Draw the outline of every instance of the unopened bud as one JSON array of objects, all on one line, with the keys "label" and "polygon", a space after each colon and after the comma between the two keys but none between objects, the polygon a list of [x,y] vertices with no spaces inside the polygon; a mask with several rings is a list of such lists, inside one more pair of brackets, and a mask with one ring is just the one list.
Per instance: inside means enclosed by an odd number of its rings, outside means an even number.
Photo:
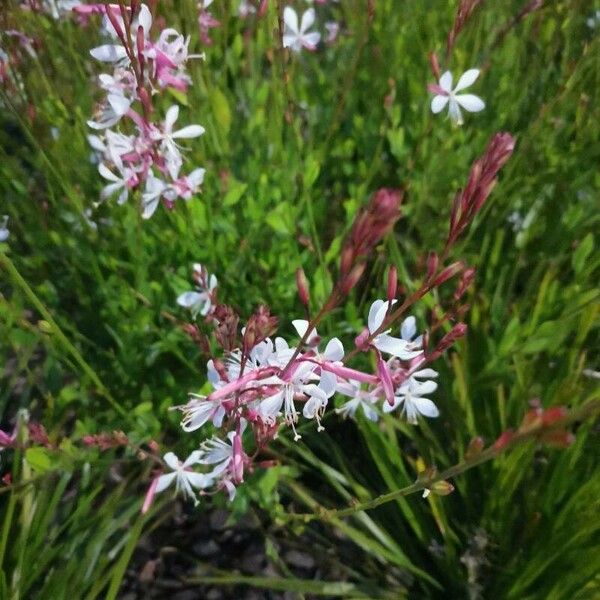
[{"label": "unopened bud", "polygon": [[514,437],[514,432],[509,429],[501,434],[494,443],[493,447],[495,451],[499,452],[505,449],[510,443]]},{"label": "unopened bud", "polygon": [[369,347],[367,341],[370,335],[370,331],[366,327],[355,339],[355,344],[356,348],[362,351],[366,351]]},{"label": "unopened bud", "polygon": [[354,258],[354,253],[353,249],[351,245],[348,245],[343,248],[341,255],[340,266],[340,271],[342,276],[346,275],[350,271]]},{"label": "unopened bud", "polygon": [[430,281],[434,276],[438,269],[439,259],[437,253],[431,252],[427,259],[427,281]]},{"label": "unopened bud", "polygon": [[445,496],[451,494],[455,489],[453,485],[447,481],[442,480],[434,483],[428,489],[434,494],[441,496]]},{"label": "unopened bud", "polygon": [[398,278],[397,275],[397,268],[393,264],[388,271],[387,286],[387,300],[390,302],[396,298]]},{"label": "unopened bud", "polygon": [[566,448],[573,444],[575,437],[571,432],[563,429],[556,430],[547,431],[540,435],[539,439],[545,444],[560,448]]},{"label": "unopened bud", "polygon": [[482,437],[478,436],[471,440],[465,452],[464,458],[466,461],[470,461],[474,459],[480,455],[484,447],[484,441]]},{"label": "unopened bud", "polygon": [[550,426],[554,425],[558,422],[563,421],[566,417],[569,411],[563,406],[556,406],[548,409],[543,413],[542,417],[542,421],[544,426]]},{"label": "unopened bud", "polygon": [[461,272],[464,267],[464,263],[462,261],[458,261],[453,263],[444,269],[433,282],[433,286],[439,286],[456,275]]},{"label": "unopened bud", "polygon": [[296,282],[299,298],[302,304],[307,307],[309,306],[310,297],[309,294],[309,285],[304,272],[300,266],[296,271]]},{"label": "unopened bud", "polygon": [[431,52],[429,55],[429,61],[432,72],[436,80],[439,80],[441,75],[439,63],[437,53]]},{"label": "unopened bud", "polygon": [[344,295],[348,294],[357,284],[361,278],[364,272],[366,267],[366,263],[361,263],[354,266],[348,275],[342,280],[341,290]]}]

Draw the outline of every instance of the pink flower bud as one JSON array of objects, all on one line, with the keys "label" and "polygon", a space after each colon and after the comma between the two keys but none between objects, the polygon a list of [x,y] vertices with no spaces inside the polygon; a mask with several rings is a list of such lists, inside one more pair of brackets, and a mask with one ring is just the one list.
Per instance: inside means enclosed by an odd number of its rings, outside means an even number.
[{"label": "pink flower bud", "polygon": [[355,344],[356,348],[362,351],[366,351],[370,347],[367,341],[370,335],[370,332],[368,328],[365,328],[355,339]]},{"label": "pink flower bud", "polygon": [[511,442],[514,437],[514,432],[509,429],[501,434],[498,438],[494,443],[493,447],[497,452],[501,451],[506,448],[507,445]]},{"label": "pink flower bud", "polygon": [[348,294],[357,284],[361,278],[364,272],[366,267],[366,263],[361,263],[354,266],[350,272],[342,281],[341,290],[344,295]]},{"label": "pink flower bud", "polygon": [[453,263],[444,269],[433,282],[433,286],[437,287],[441,285],[448,280],[453,277],[461,271],[464,267],[464,263],[462,261],[458,261]]},{"label": "pink flower bud", "polygon": [[484,447],[484,439],[478,436],[471,440],[469,444],[465,453],[464,457],[466,461],[470,461],[478,457],[481,453]]},{"label": "pink flower bud", "polygon": [[435,252],[431,252],[428,256],[427,261],[427,281],[431,280],[437,271],[439,262],[438,256]]},{"label": "pink flower bud", "polygon": [[305,307],[309,306],[310,297],[309,292],[309,285],[304,272],[300,266],[296,271],[296,283],[299,297],[301,302]]}]

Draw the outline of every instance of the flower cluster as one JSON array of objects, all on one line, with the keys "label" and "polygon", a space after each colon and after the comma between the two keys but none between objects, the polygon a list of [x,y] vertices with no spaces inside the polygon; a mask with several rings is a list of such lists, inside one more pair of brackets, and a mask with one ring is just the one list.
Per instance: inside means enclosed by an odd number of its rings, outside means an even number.
[{"label": "flower cluster", "polygon": [[[101,133],[89,136],[90,144],[99,156],[99,173],[107,182],[101,193],[102,200],[118,194],[118,203],[124,203],[132,190],[141,190],[142,217],[151,218],[161,201],[170,209],[177,199],[189,200],[199,189],[203,181],[205,169],[197,168],[186,174],[181,173],[183,159],[179,141],[202,136],[204,128],[197,124],[176,128],[179,112],[177,104],[169,107],[162,122],[154,120],[153,96],[168,88],[185,93],[190,83],[185,67],[187,60],[194,57],[188,50],[190,40],[171,28],[163,29],[155,40],[151,37],[153,17],[145,4],[132,2],[132,6],[123,8],[117,4],[94,4],[77,6],[74,10],[82,17],[98,14],[102,15],[104,29],[109,39],[107,43],[91,50],[91,56],[113,67],[112,73],[99,75],[99,82],[105,96],[88,125]],[[123,123],[127,132],[110,129]]]},{"label": "flower cluster", "polygon": [[[294,52],[299,52],[303,49],[314,51],[321,40],[322,37],[320,32],[311,30],[315,23],[316,17],[315,9],[311,7],[304,11],[300,19],[298,14],[292,7],[288,6],[284,8],[283,15],[284,28],[283,37],[283,46]],[[336,40],[340,29],[339,24],[335,21],[327,21],[324,25],[327,35],[325,38],[325,43],[330,44]],[[320,0],[317,4],[325,4],[327,0]]]}]

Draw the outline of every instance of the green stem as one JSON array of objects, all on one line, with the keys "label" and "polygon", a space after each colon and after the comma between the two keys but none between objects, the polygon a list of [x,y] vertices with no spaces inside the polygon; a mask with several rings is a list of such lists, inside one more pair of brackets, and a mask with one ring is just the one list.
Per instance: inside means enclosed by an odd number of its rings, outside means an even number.
[{"label": "green stem", "polygon": [[499,447],[493,445],[484,450],[472,459],[463,461],[428,479],[420,479],[408,486],[379,496],[364,502],[358,502],[349,507],[341,509],[327,509],[320,507],[313,513],[287,515],[292,520],[299,520],[306,523],[316,520],[331,521],[350,516],[358,512],[367,511],[405,496],[427,489],[437,482],[446,480],[455,477],[480,464],[488,461],[516,446],[536,439],[541,433],[565,427],[575,422],[600,414],[600,398],[590,400],[578,408],[571,411],[560,421],[549,426],[541,424],[521,432],[517,431],[507,443]]},{"label": "green stem", "polygon": [[130,417],[128,412],[120,406],[107,389],[91,366],[87,363],[79,351],[68,339],[54,319],[49,311],[21,275],[12,261],[6,254],[0,252],[0,265],[6,270],[13,281],[24,293],[48,324],[51,331],[85,374],[89,377],[96,387],[98,391],[112,406],[120,415],[129,421]]}]

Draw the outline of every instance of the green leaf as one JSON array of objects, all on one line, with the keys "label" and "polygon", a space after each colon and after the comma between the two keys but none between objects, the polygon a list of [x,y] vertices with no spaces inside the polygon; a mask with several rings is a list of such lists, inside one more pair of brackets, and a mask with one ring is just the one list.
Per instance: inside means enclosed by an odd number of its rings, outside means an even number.
[{"label": "green leaf", "polygon": [[36,447],[34,448],[28,448],[25,453],[25,459],[32,469],[38,473],[44,473],[52,468],[53,461],[51,456],[46,448]]}]

